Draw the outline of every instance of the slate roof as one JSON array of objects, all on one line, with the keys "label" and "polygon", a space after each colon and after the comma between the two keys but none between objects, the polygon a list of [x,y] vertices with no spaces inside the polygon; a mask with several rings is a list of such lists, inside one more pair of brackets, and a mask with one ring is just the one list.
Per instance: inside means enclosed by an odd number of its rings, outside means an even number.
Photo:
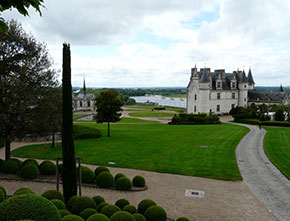
[{"label": "slate roof", "polygon": [[248,93],[249,102],[262,102],[264,101],[269,103],[269,101],[274,103],[279,102],[279,103],[287,96],[287,92],[274,91],[259,91],[249,90]]},{"label": "slate roof", "polygon": [[92,93],[80,93],[72,98],[75,100],[90,100],[94,99],[94,94]]},{"label": "slate roof", "polygon": [[209,82],[210,82],[208,75],[207,69],[206,71],[205,69],[201,75],[200,80],[200,82],[204,83]]},{"label": "slate roof", "polygon": [[251,70],[250,68],[248,75],[248,80],[250,84],[254,84],[255,83],[251,72]]}]

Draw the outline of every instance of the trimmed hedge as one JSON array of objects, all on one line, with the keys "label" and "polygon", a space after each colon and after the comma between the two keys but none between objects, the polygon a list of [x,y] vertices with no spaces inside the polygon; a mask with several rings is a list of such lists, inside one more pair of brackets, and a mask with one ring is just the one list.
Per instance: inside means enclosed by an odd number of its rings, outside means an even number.
[{"label": "trimmed hedge", "polygon": [[14,220],[29,219],[40,221],[48,221],[46,220],[55,221],[60,221],[61,217],[60,213],[53,203],[43,197],[33,194],[22,195],[14,196],[4,201],[0,205],[0,221]]},{"label": "trimmed hedge", "polygon": [[104,215],[102,214],[95,214],[91,216],[86,220],[89,221],[110,221],[110,219]]},{"label": "trimmed hedge", "polygon": [[37,166],[34,165],[36,164],[31,163],[27,163],[21,168],[20,172],[20,176],[25,179],[34,179],[38,177],[39,175],[39,171]]},{"label": "trimmed hedge", "polygon": [[114,178],[116,183],[117,181],[120,177],[124,177],[126,176],[122,173],[117,173]]},{"label": "trimmed hedge", "polygon": [[141,201],[138,205],[138,212],[144,215],[145,211],[151,206],[153,206],[157,205],[153,200],[149,199],[145,199]]},{"label": "trimmed hedge", "polygon": [[119,177],[121,178],[117,179],[116,186],[117,189],[122,190],[128,191],[132,189],[132,183],[130,179],[126,177]]},{"label": "trimmed hedge", "polygon": [[103,188],[112,187],[114,183],[114,179],[113,175],[109,172],[102,172],[97,176],[96,181],[97,185]]},{"label": "trimmed hedge", "polygon": [[[286,121],[261,121],[263,127],[264,126],[271,126],[286,127],[290,127],[290,122]],[[260,120],[256,119],[237,119],[239,120],[235,120],[235,122],[240,123],[255,125],[259,125]]]},{"label": "trimmed hedge", "polygon": [[7,174],[17,174],[19,169],[19,164],[15,161],[11,159],[9,160],[7,160],[3,162],[1,169],[1,171]]},{"label": "trimmed hedge", "polygon": [[137,211],[136,207],[133,205],[129,205],[131,204],[124,206],[122,210],[125,211],[126,211],[132,214],[136,213]]},{"label": "trimmed hedge", "polygon": [[98,212],[100,212],[102,208],[106,206],[107,205],[108,205],[110,204],[106,202],[102,202],[96,207],[98,208],[96,208]]},{"label": "trimmed hedge", "polygon": [[23,187],[18,189],[14,192],[13,196],[17,195],[26,194],[34,194],[34,192],[29,188]]},{"label": "trimmed hedge", "polygon": [[105,215],[109,218],[115,213],[121,210],[120,209],[120,208],[114,205],[107,205],[103,207],[100,212],[101,213]]},{"label": "trimmed hedge", "polygon": [[205,113],[195,114],[191,114],[184,113],[176,115],[177,114],[175,114],[171,121],[167,124],[178,125],[186,125],[205,124],[219,124],[221,123],[218,116],[214,114],[210,114],[208,115]]},{"label": "trimmed hedge", "polygon": [[76,196],[72,196],[67,202],[67,207],[70,211],[71,210],[73,205],[74,201],[80,197],[81,196],[74,195]]},{"label": "trimmed hedge", "polygon": [[75,215],[69,214],[71,215],[67,215],[62,218],[62,221],[85,221],[82,217]]},{"label": "trimmed hedge", "polygon": [[92,208],[88,208],[84,210],[80,213],[80,216],[85,220],[86,220],[91,216],[97,213],[99,213],[94,209]]},{"label": "trimmed hedge", "polygon": [[101,203],[106,201],[105,200],[102,196],[96,195],[98,196],[94,196],[93,199],[95,202],[97,206]]},{"label": "trimmed hedge", "polygon": [[10,160],[16,162],[18,166],[19,170],[22,166],[23,162],[20,160],[15,158],[11,158]]},{"label": "trimmed hedge", "polygon": [[180,217],[175,221],[190,221],[188,218],[184,217]]},{"label": "trimmed hedge", "polygon": [[51,175],[56,174],[56,165],[50,161],[46,160],[47,161],[43,161],[39,166],[39,168],[40,174],[45,175]]},{"label": "trimmed hedge", "polygon": [[65,203],[62,201],[58,199],[54,199],[50,201],[60,210],[65,210],[66,208]]},{"label": "trimmed hedge", "polygon": [[25,160],[22,164],[22,168],[23,167],[27,165],[35,165],[37,168],[39,166],[37,161],[34,159],[29,159]]},{"label": "trimmed hedge", "polygon": [[95,175],[93,171],[90,168],[86,167],[81,167],[81,180],[83,183],[87,183],[88,184],[93,183],[95,179]]},{"label": "trimmed hedge", "polygon": [[1,189],[0,191],[0,203],[5,200],[5,195],[3,191]]},{"label": "trimmed hedge", "polygon": [[45,191],[42,195],[44,197],[48,199],[48,200],[57,199],[58,199],[64,202],[64,198],[62,193],[56,190],[47,190],[49,191]]},{"label": "trimmed hedge", "polygon": [[121,211],[114,213],[110,219],[110,221],[135,221],[135,218],[129,213],[125,211]]},{"label": "trimmed hedge", "polygon": [[134,219],[135,217],[135,221],[146,221],[146,219],[143,215],[139,213],[135,213],[136,214],[133,214]]},{"label": "trimmed hedge", "polygon": [[133,186],[138,187],[144,187],[145,185],[145,180],[143,176],[138,175],[134,177],[132,182],[133,184]]},{"label": "trimmed hedge", "polygon": [[98,129],[81,125],[73,125],[73,136],[75,140],[80,139],[91,139],[98,138],[102,136],[101,131]]},{"label": "trimmed hedge", "polygon": [[167,221],[167,215],[165,211],[162,207],[156,206],[150,206],[146,211],[144,215],[147,221]]},{"label": "trimmed hedge", "polygon": [[117,206],[122,210],[124,207],[125,206],[130,204],[128,200],[124,199],[120,199],[116,201],[115,204]]},{"label": "trimmed hedge", "polygon": [[63,217],[67,215],[70,215],[71,214],[68,210],[64,209],[63,210],[59,210],[59,211],[61,215],[61,217]]},{"label": "trimmed hedge", "polygon": [[2,186],[0,186],[0,190],[3,191],[5,198],[6,198],[7,193],[5,188]]},{"label": "trimmed hedge", "polygon": [[88,208],[92,208],[94,209],[96,208],[96,204],[94,200],[91,198],[86,196],[82,196],[76,199],[75,200],[73,204],[71,212],[74,214],[75,214],[79,215],[82,211]]},{"label": "trimmed hedge", "polygon": [[102,172],[110,172],[110,171],[107,167],[101,166],[99,167],[97,167],[94,172],[96,177]]}]

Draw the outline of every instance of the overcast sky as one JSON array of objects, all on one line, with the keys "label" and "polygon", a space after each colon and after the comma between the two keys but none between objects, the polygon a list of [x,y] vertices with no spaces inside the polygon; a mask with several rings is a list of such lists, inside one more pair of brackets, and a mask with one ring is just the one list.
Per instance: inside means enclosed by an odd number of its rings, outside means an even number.
[{"label": "overcast sky", "polygon": [[5,19],[15,18],[20,21],[27,32],[31,32],[36,39],[46,43],[56,68],[61,70],[62,54],[62,42],[71,43],[72,57],[72,86],[82,86],[84,76],[88,87],[120,87],[187,86],[190,76],[190,69],[196,64],[198,68],[209,67],[213,69],[225,69],[227,73],[239,69],[245,69],[246,73],[251,66],[255,82],[258,86],[290,85],[290,0],[284,0],[122,0],[64,0],[45,0],[41,17],[31,9],[30,17],[22,17],[13,10],[2,13]]}]

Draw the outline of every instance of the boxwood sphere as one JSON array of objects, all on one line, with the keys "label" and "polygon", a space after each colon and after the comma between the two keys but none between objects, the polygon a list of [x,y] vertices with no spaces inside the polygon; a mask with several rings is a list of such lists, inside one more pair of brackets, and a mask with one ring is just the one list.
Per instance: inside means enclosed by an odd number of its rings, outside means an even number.
[{"label": "boxwood sphere", "polygon": [[84,209],[91,208],[95,209],[96,208],[96,204],[94,200],[91,198],[86,196],[82,196],[76,199],[75,200],[72,207],[72,213],[75,214],[79,215]]},{"label": "boxwood sphere", "polygon": [[14,195],[28,194],[34,194],[34,193],[31,189],[24,187],[17,189],[14,193],[13,195],[16,196]]},{"label": "boxwood sphere", "polygon": [[120,190],[123,190],[128,191],[132,189],[132,183],[130,179],[126,177],[121,177],[117,180],[116,184],[116,188]]},{"label": "boxwood sphere", "polygon": [[96,177],[102,172],[110,172],[110,171],[107,167],[101,166],[100,166],[96,168],[94,172]]},{"label": "boxwood sphere", "polygon": [[38,167],[38,162],[34,159],[29,159],[25,160],[22,164],[22,168],[23,167],[27,165],[36,165],[34,166]]},{"label": "boxwood sphere", "polygon": [[114,179],[113,175],[109,172],[105,172],[107,171],[103,172],[102,172],[97,176],[96,181],[97,185],[103,188],[112,187],[114,183]]},{"label": "boxwood sphere", "polygon": [[175,221],[190,221],[188,218],[184,217],[180,217]]},{"label": "boxwood sphere", "polygon": [[97,206],[101,203],[106,201],[105,200],[102,196],[96,195],[98,196],[94,196],[93,199],[95,202]]},{"label": "boxwood sphere", "polygon": [[18,170],[19,170],[19,166],[16,161],[12,160],[7,160],[3,162],[1,169],[1,171],[7,174],[17,174]]},{"label": "boxwood sphere", "polygon": [[5,200],[5,195],[3,191],[1,189],[0,191],[0,203]]},{"label": "boxwood sphere", "polygon": [[7,193],[5,188],[2,186],[0,186],[0,190],[2,190],[4,194],[5,198],[6,198]]},{"label": "boxwood sphere", "polygon": [[56,190],[47,190],[49,191],[45,191],[42,195],[44,197],[48,199],[48,200],[57,199],[58,199],[64,202],[64,198],[62,193]]},{"label": "boxwood sphere", "polygon": [[149,199],[145,199],[141,201],[138,205],[138,212],[144,215],[145,211],[151,206],[153,206],[157,205],[153,200]]},{"label": "boxwood sphere", "polygon": [[134,177],[133,180],[133,186],[138,187],[144,187],[145,185],[145,180],[143,176],[138,175]]},{"label": "boxwood sphere", "polygon": [[73,204],[76,199],[80,197],[81,196],[74,195],[76,196],[72,196],[67,202],[67,207],[70,211],[72,208]]},{"label": "boxwood sphere", "polygon": [[86,167],[82,167],[81,170],[81,179],[83,183],[89,183],[87,184],[93,183],[95,179],[95,175],[93,171],[90,168]]},{"label": "boxwood sphere", "polygon": [[120,209],[120,208],[114,205],[107,205],[103,207],[100,212],[101,213],[105,215],[110,218],[113,214],[121,210]]},{"label": "boxwood sphere", "polygon": [[102,214],[95,214],[91,216],[86,220],[89,221],[110,221],[110,219],[106,216]]},{"label": "boxwood sphere", "polygon": [[47,161],[43,161],[39,166],[40,174],[45,175],[51,175],[56,174],[56,166],[53,162],[46,160]]},{"label": "boxwood sphere", "polygon": [[107,205],[110,205],[106,202],[102,202],[96,207],[98,208],[96,208],[99,213],[103,207]]},{"label": "boxwood sphere", "polygon": [[95,209],[91,208],[88,208],[84,210],[80,213],[80,216],[85,220],[86,220],[91,216],[94,214],[98,213]]},{"label": "boxwood sphere", "polygon": [[123,207],[129,204],[130,204],[128,200],[124,199],[120,199],[116,201],[115,204],[117,206],[121,209],[123,209]]},{"label": "boxwood sphere", "polygon": [[129,213],[125,211],[120,211],[115,213],[111,216],[110,221],[135,221],[135,218]]},{"label": "boxwood sphere", "polygon": [[126,176],[122,173],[117,173],[114,178],[116,183],[117,179],[121,178],[119,177],[124,177]]},{"label": "boxwood sphere", "polygon": [[70,215],[71,214],[68,210],[64,209],[60,210],[59,211],[61,215],[61,217],[63,217],[67,215]]},{"label": "boxwood sphere", "polygon": [[144,215],[147,221],[166,221],[167,219],[167,215],[165,211],[162,207],[156,206],[150,206],[146,211]]},{"label": "boxwood sphere", "polygon": [[66,208],[64,202],[58,199],[54,199],[50,201],[60,210],[65,210]]},{"label": "boxwood sphere", "polygon": [[146,221],[146,219],[142,214],[138,213],[134,213],[133,216],[135,219],[135,221]]},{"label": "boxwood sphere", "polygon": [[14,158],[12,158],[8,160],[13,161],[17,163],[19,170],[22,166],[23,162],[21,160]]},{"label": "boxwood sphere", "polygon": [[136,213],[137,211],[136,207],[133,205],[127,205],[123,207],[122,210],[125,211],[126,211],[132,214]]},{"label": "boxwood sphere", "polygon": [[69,214],[71,215],[67,215],[62,218],[62,221],[85,221],[82,217],[75,215]]},{"label": "boxwood sphere", "polygon": [[14,196],[4,201],[0,205],[0,221],[14,220],[29,219],[40,221],[48,221],[46,220],[55,221],[60,221],[61,217],[60,213],[53,203],[43,197],[39,196],[35,194],[26,194],[24,195],[20,195]]},{"label": "boxwood sphere", "polygon": [[39,171],[37,166],[36,166],[32,163],[28,163],[22,167],[20,171],[20,176],[25,179],[34,179],[38,177],[39,175]]}]

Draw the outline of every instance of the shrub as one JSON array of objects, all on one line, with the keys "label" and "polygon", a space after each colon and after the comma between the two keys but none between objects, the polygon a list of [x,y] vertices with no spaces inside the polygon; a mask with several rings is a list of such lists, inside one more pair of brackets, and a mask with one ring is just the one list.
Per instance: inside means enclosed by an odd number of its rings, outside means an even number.
[{"label": "shrub", "polygon": [[62,218],[62,221],[83,221],[85,220],[81,217],[76,215],[69,214],[71,215],[67,215]]},{"label": "shrub", "polygon": [[82,167],[81,170],[81,179],[83,183],[93,183],[95,179],[95,175],[93,171],[90,168],[86,167]]},{"label": "shrub", "polygon": [[110,171],[107,167],[101,166],[99,167],[97,167],[94,172],[96,177],[102,172],[110,172]]},{"label": "shrub", "polygon": [[144,215],[145,212],[149,207],[154,205],[155,206],[156,204],[153,200],[149,199],[145,199],[141,201],[138,205],[138,212]]},{"label": "shrub", "polygon": [[111,218],[110,221],[135,221],[135,218],[129,213],[125,211],[121,211],[114,213]]},{"label": "shrub", "polygon": [[67,202],[67,207],[70,211],[71,210],[73,205],[74,201],[80,197],[81,196],[74,195],[76,196],[72,196]]},{"label": "shrub", "polygon": [[88,208],[84,210],[80,213],[80,216],[85,220],[86,220],[91,216],[94,214],[98,213],[97,212],[95,209],[91,208]]},{"label": "shrub", "polygon": [[91,198],[86,196],[82,196],[76,199],[75,200],[72,207],[72,212],[73,214],[77,214],[77,215],[81,213],[84,209],[91,208],[95,209],[96,208],[96,204],[94,200]]},{"label": "shrub", "polygon": [[103,207],[100,212],[110,218],[113,214],[121,210],[120,209],[120,208],[114,205],[107,205]]},{"label": "shrub", "polygon": [[126,177],[122,177],[118,179],[116,183],[116,188],[120,190],[125,190],[127,191],[132,189],[132,183],[130,179]]},{"label": "shrub", "polygon": [[16,161],[11,160],[7,160],[3,162],[1,169],[1,171],[7,174],[17,174],[18,170],[19,170],[19,166]]},{"label": "shrub", "polygon": [[14,220],[29,219],[40,221],[48,221],[46,220],[55,221],[60,221],[61,217],[60,213],[53,203],[43,197],[39,196],[35,194],[28,194],[22,195],[14,196],[4,201],[0,205],[0,221]]},{"label": "shrub", "polygon": [[86,220],[89,221],[110,221],[110,219],[104,215],[102,214],[95,214],[91,216]]},{"label": "shrub", "polygon": [[65,210],[66,208],[64,202],[58,199],[54,199],[50,201],[60,210]]},{"label": "shrub", "polygon": [[139,213],[135,213],[136,214],[133,214],[134,219],[135,217],[135,221],[146,221],[146,219],[143,215]]},{"label": "shrub", "polygon": [[96,195],[98,196],[94,196],[93,199],[95,202],[97,206],[101,203],[106,201],[104,199],[102,196]]},{"label": "shrub", "polygon": [[187,218],[185,217],[181,217],[177,219],[175,220],[177,221],[191,221]]},{"label": "shrub", "polygon": [[157,110],[166,110],[166,108],[164,107],[155,107],[152,109]]},{"label": "shrub", "polygon": [[25,179],[34,179],[38,177],[39,176],[39,172],[38,167],[35,166],[35,165],[31,163],[28,163],[22,167],[20,171],[20,176]]},{"label": "shrub", "polygon": [[132,214],[136,213],[137,211],[136,207],[133,205],[127,205],[123,207],[122,210],[125,211],[126,211]]},{"label": "shrub", "polygon": [[49,190],[45,192],[41,195],[44,197],[48,199],[48,200],[57,199],[58,199],[64,202],[64,198],[62,193],[56,190]]},{"label": "shrub", "polygon": [[22,188],[17,189],[14,193],[14,197],[15,195],[28,194],[34,194],[34,193],[31,189],[24,187]]},{"label": "shrub", "polygon": [[116,201],[115,204],[117,206],[121,209],[123,209],[123,207],[129,204],[130,204],[128,200],[124,199],[120,199]]},{"label": "shrub", "polygon": [[126,176],[122,173],[118,173],[116,174],[114,180],[115,178],[115,183],[120,177],[124,177]]},{"label": "shrub", "polygon": [[40,174],[45,175],[51,175],[56,174],[56,165],[50,161],[43,161],[39,166]]},{"label": "shrub", "polygon": [[107,205],[110,205],[106,202],[102,202],[96,207],[98,208],[96,208],[99,213],[103,207]]},{"label": "shrub", "polygon": [[138,187],[144,187],[145,185],[145,180],[143,176],[138,175],[134,177],[133,180],[133,186]]},{"label": "shrub", "polygon": [[114,178],[112,174],[108,172],[102,172],[97,176],[96,181],[97,185],[103,188],[109,187],[113,186],[114,182]]},{"label": "shrub", "polygon": [[5,188],[2,186],[0,186],[0,190],[4,193],[5,199],[7,194],[7,193]]},{"label": "shrub", "polygon": [[145,216],[147,221],[166,221],[167,219],[167,215],[165,211],[162,207],[156,206],[150,206],[146,211],[144,215]]},{"label": "shrub", "polygon": [[0,203],[5,200],[5,195],[3,191],[1,189],[0,191]]},{"label": "shrub", "polygon": [[97,138],[101,137],[101,131],[98,129],[85,126],[81,125],[74,125],[73,128],[73,136],[75,140],[80,139],[90,139]]},{"label": "shrub", "polygon": [[61,215],[61,217],[63,217],[67,215],[70,215],[71,213],[69,211],[65,209],[63,209],[59,210],[59,211]]},{"label": "shrub", "polygon": [[175,115],[169,123],[170,124],[179,125],[183,125],[202,124],[217,124],[221,123],[219,120],[218,116],[214,114],[209,114],[208,117],[206,113],[194,114],[189,114],[181,113],[183,114]]},{"label": "shrub", "polygon": [[10,160],[16,162],[18,166],[19,170],[22,166],[23,162],[20,160],[15,158],[11,158]]},{"label": "shrub", "polygon": [[34,159],[29,159],[25,160],[22,164],[22,168],[23,167],[27,165],[36,165],[34,166],[38,167],[38,162]]}]

